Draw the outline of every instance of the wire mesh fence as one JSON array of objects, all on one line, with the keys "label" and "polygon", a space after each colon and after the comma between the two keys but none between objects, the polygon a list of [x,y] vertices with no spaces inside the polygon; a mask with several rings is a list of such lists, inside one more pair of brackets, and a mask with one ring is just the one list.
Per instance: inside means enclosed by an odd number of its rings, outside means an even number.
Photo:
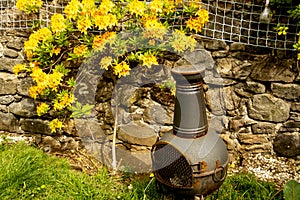
[{"label": "wire mesh fence", "polygon": [[[205,26],[200,34],[202,37],[231,42],[238,42],[244,44],[260,47],[266,47],[284,50],[294,50],[293,46],[298,40],[297,32],[300,32],[300,25],[297,21],[290,17],[287,11],[295,7],[296,2],[287,5],[285,4],[271,4],[270,7],[272,11],[272,18],[270,23],[261,23],[259,19],[262,12],[265,7],[265,0],[202,0],[203,7],[209,11],[210,19],[209,23]],[[27,29],[31,28],[37,23],[41,23],[45,26],[49,25],[51,16],[55,13],[63,13],[64,6],[68,3],[68,0],[45,0],[44,5],[37,14],[26,14],[16,9],[16,0],[0,0],[0,30],[15,29]],[[274,30],[278,23],[289,28],[286,35],[279,35],[276,30]],[[181,16],[174,16],[174,23],[176,18]],[[176,26],[175,22],[172,26]]]}]

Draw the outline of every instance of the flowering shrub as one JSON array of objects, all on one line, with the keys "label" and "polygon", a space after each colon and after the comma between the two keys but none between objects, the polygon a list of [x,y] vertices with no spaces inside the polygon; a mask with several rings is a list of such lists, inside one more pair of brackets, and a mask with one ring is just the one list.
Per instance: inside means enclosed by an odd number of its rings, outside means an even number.
[{"label": "flowering shrub", "polygon": [[[192,35],[187,35],[189,31],[200,32],[204,24],[208,22],[208,12],[201,8],[200,2],[196,1],[188,3],[183,3],[182,1],[164,0],[154,0],[150,2],[134,0],[128,0],[125,2],[114,2],[110,0],[95,1],[95,0],[72,0],[65,6],[63,14],[56,13],[51,18],[51,27],[43,27],[33,32],[24,44],[24,50],[28,63],[24,64],[19,64],[14,67],[15,74],[22,72],[29,73],[35,83],[29,90],[30,96],[35,99],[45,100],[37,106],[37,114],[41,116],[51,111],[57,113],[57,117],[50,123],[50,127],[53,132],[63,127],[62,119],[66,119],[66,117],[76,117],[80,116],[80,108],[85,114],[92,109],[90,105],[77,105],[75,109],[72,105],[76,100],[72,92],[75,85],[74,68],[65,63],[70,62],[75,63],[89,57],[94,52],[104,52],[109,50],[110,54],[108,54],[101,59],[99,66],[106,70],[110,70],[119,78],[130,73],[130,63],[133,61],[145,66],[150,67],[158,64],[159,51],[155,47],[159,46],[160,50],[172,48],[174,52],[181,53],[187,50],[193,51],[196,45],[196,41]],[[18,0],[17,5],[18,9],[31,13],[41,6],[40,1],[22,0]],[[117,32],[131,30],[143,33],[142,34],[132,38],[123,39],[117,36]],[[131,47],[139,44],[139,42],[148,43],[149,49],[136,50],[126,54],[127,47]],[[186,24],[181,25],[171,33],[172,28],[171,24],[174,20],[174,16],[181,16],[180,20],[185,20]],[[77,113],[72,116],[72,111]]]}]

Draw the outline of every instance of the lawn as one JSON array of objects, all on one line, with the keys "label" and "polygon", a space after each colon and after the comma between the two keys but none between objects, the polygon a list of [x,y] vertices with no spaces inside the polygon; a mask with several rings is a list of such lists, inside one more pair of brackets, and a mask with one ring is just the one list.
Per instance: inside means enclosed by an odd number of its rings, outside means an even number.
[{"label": "lawn", "polygon": [[[112,199],[137,200],[149,199],[156,200],[164,199],[162,194],[158,191],[154,180],[147,175],[136,176],[132,174],[124,174],[113,175],[105,167],[101,167],[97,174],[89,174],[72,169],[66,159],[50,156],[34,146],[29,146],[23,142],[19,142],[15,144],[0,144],[0,200],[23,199],[82,199],[93,199],[108,200]],[[251,199],[259,200],[282,199],[283,191],[277,191],[275,186],[271,183],[257,181],[254,176],[247,174],[231,174],[226,179],[219,191],[206,198],[209,200],[217,199],[222,200],[238,200]]]}]

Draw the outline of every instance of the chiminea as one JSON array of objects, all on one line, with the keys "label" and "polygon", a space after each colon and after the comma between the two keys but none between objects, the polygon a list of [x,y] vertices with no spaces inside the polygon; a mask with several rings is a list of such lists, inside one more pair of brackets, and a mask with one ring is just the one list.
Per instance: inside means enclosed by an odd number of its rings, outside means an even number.
[{"label": "chiminea", "polygon": [[205,69],[197,69],[190,65],[182,65],[174,68],[171,73],[176,82],[176,91],[175,108],[173,130],[163,135],[161,139],[153,146],[151,155],[154,174],[158,182],[174,193],[184,197],[207,196],[220,187],[225,178],[227,173],[228,155],[225,144],[214,128],[209,126],[207,118],[205,104],[203,88],[203,79],[201,74],[204,74]]}]

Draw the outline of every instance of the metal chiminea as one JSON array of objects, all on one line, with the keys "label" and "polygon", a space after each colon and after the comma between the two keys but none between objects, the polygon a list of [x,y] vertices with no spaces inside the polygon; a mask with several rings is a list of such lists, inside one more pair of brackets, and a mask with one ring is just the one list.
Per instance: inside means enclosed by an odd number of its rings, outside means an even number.
[{"label": "metal chiminea", "polygon": [[191,65],[182,65],[174,68],[171,73],[176,82],[176,95],[173,131],[165,134],[152,148],[152,159],[154,175],[159,182],[168,189],[181,196],[188,197],[203,196],[207,196],[220,187],[225,178],[227,173],[228,157],[226,146],[214,128],[209,126],[206,113],[203,86],[203,80],[202,75],[206,69],[197,69]]}]

